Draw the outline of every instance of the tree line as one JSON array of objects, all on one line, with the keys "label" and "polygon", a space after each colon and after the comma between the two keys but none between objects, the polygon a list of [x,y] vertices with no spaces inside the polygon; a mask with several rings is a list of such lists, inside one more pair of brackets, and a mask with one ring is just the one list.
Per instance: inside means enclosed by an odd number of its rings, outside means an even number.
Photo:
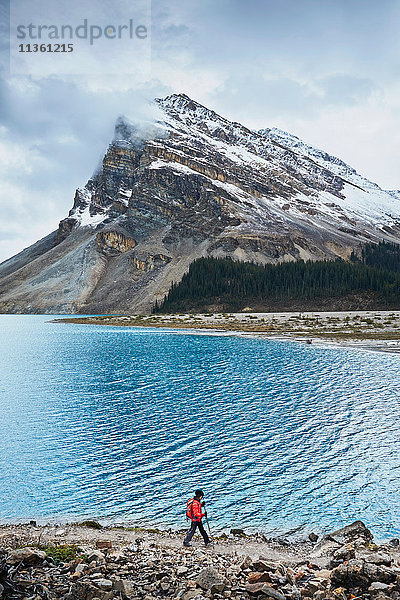
[{"label": "tree line", "polygon": [[207,305],[214,303],[222,305],[228,310],[238,310],[253,303],[259,306],[265,303],[298,300],[303,301],[305,308],[310,300],[329,298],[340,298],[348,295],[367,292],[375,295],[382,307],[400,306],[400,245],[382,243],[365,245],[357,252],[353,252],[349,261],[338,259],[334,260],[306,261],[301,260],[276,264],[258,265],[254,263],[236,261],[229,258],[199,258],[190,265],[189,270],[178,284],[173,283],[162,304],[156,303],[152,312],[172,313],[192,309],[198,310]]}]

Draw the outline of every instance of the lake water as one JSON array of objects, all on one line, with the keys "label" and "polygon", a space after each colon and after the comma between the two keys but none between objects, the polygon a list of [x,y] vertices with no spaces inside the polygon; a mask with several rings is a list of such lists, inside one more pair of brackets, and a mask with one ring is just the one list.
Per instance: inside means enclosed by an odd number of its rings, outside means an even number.
[{"label": "lake water", "polygon": [[361,517],[379,539],[400,536],[400,404],[399,399],[400,355],[308,346],[295,343],[137,328],[119,328],[48,323],[50,316],[0,316],[0,522],[80,520],[89,517],[111,522],[184,528],[186,501],[197,487],[205,489],[211,526],[215,528],[242,526],[272,535],[329,531]]}]

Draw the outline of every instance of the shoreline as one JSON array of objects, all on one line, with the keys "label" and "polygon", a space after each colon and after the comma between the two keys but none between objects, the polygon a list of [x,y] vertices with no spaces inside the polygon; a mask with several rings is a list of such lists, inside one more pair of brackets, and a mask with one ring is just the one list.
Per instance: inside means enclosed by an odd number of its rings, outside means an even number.
[{"label": "shoreline", "polygon": [[400,547],[397,539],[378,546],[374,541],[372,534],[360,520],[319,538],[315,534],[311,539],[290,543],[247,536],[240,530],[232,530],[230,534],[215,539],[207,548],[196,534],[191,547],[183,547],[183,533],[96,526],[95,522],[65,525],[0,525],[0,557],[3,561],[0,576],[0,597],[25,598],[53,600],[155,600],[217,600],[225,598],[235,600],[297,600],[301,598],[317,600],[375,600],[398,599],[400,595]]},{"label": "shoreline", "polygon": [[238,336],[286,342],[290,341],[320,348],[343,348],[351,350],[373,351],[397,354],[400,353],[400,311],[368,311],[314,312],[272,313],[255,313],[251,312],[235,313],[221,313],[166,315],[155,315],[73,316],[60,319],[53,319],[52,323],[64,323],[121,327],[170,329],[175,332],[193,334]]}]

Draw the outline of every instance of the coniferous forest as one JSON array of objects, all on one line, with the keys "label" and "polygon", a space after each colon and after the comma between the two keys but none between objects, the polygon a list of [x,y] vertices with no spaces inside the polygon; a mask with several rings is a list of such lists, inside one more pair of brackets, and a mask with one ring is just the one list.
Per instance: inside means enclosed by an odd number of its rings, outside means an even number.
[{"label": "coniferous forest", "polygon": [[193,262],[179,284],[173,284],[161,305],[155,304],[153,312],[171,313],[188,311],[201,312],[209,310],[238,311],[248,308],[255,310],[350,310],[400,308],[400,245],[382,242],[378,244],[367,244],[352,254],[349,261],[339,259],[332,261],[298,261],[264,265],[235,261],[229,258],[201,258]]}]

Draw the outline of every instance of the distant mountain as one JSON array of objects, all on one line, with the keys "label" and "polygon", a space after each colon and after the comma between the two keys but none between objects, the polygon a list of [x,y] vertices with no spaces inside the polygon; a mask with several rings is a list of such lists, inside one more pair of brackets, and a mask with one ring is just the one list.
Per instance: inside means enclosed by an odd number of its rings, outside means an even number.
[{"label": "distant mountain", "polygon": [[117,120],[114,138],[104,157],[102,168],[76,193],[73,206],[67,218],[61,221],[58,230],[0,265],[0,311],[5,312],[83,313],[106,312],[145,312],[164,297],[172,283],[180,280],[192,261],[203,256],[230,257],[262,264],[288,260],[346,258],[362,244],[382,240],[400,242],[400,191],[386,191],[358,174],[341,160],[302,142],[299,138],[275,128],[252,131],[238,123],[231,122],[182,94],[155,100],[160,116],[153,122],[132,124],[122,117]]}]

